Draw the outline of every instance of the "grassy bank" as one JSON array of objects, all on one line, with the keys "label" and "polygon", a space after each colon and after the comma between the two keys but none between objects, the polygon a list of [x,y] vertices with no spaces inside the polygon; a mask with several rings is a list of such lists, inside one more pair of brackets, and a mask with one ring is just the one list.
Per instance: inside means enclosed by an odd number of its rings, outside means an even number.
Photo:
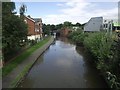
[{"label": "grassy bank", "polygon": [[46,38],[33,46],[26,50],[18,56],[8,64],[2,68],[2,76],[4,76],[11,72],[13,69],[23,61],[36,50],[41,47],[50,40],[50,37],[48,37]]},{"label": "grassy bank", "polygon": [[119,89],[120,89],[120,33],[118,37],[116,33],[109,34],[111,33],[103,32],[101,32],[87,33],[87,35],[83,33],[80,33],[74,32],[70,34],[70,37],[74,42],[78,43],[76,42],[82,42],[85,48],[95,59],[93,59],[89,62],[95,63],[96,68],[99,70],[107,82],[110,88]]}]

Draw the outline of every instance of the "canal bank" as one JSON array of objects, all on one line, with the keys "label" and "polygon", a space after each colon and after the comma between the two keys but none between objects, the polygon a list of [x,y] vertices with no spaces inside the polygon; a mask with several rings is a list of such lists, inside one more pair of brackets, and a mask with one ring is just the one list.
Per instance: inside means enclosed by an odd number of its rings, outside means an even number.
[{"label": "canal bank", "polygon": [[52,36],[49,41],[41,47],[35,51],[25,60],[21,63],[9,73],[9,74],[2,78],[2,88],[13,88],[17,86],[18,84],[23,78],[31,68],[33,65],[37,60],[40,55],[53,43],[54,39]]},{"label": "canal bank", "polygon": [[67,39],[68,38],[59,38],[40,56],[37,61],[32,68],[23,81],[18,87],[21,88],[107,88],[106,84],[102,78],[100,76],[96,68],[92,67],[90,63],[89,63],[87,59],[89,59],[88,57],[84,55],[84,48],[82,47],[78,47]]}]

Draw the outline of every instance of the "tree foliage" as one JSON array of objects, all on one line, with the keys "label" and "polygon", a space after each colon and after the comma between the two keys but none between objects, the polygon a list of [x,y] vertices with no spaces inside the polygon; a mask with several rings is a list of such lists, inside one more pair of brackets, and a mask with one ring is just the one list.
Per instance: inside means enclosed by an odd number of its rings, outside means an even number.
[{"label": "tree foliage", "polygon": [[75,26],[79,26],[80,28],[81,24],[77,22],[75,25]]},{"label": "tree foliage", "polygon": [[23,40],[26,40],[27,36],[27,26],[23,20],[24,19],[22,19],[18,16],[13,13],[13,12],[15,8],[15,3],[13,2],[4,2],[2,6],[2,30],[3,34],[2,41],[3,46],[2,46],[4,58],[4,59],[6,62],[8,58],[16,53],[18,50],[19,49],[21,48],[21,44],[23,44]]},{"label": "tree foliage", "polygon": [[63,23],[63,27],[69,27],[73,26],[72,23],[73,22],[66,21]]},{"label": "tree foliage", "polygon": [[63,24],[58,24],[55,26],[56,30],[57,30],[61,29],[63,26]]},{"label": "tree foliage", "polygon": [[19,10],[20,14],[20,15],[24,15],[24,14],[27,10],[27,6],[23,4],[22,4],[20,8],[20,12]]},{"label": "tree foliage", "polygon": [[43,24],[43,33],[46,34],[50,34],[50,32],[54,32],[54,31],[63,29],[64,28],[71,28],[73,26],[82,27],[83,25],[77,22],[76,24],[72,24],[72,22],[66,21],[64,22],[56,25],[52,24]]},{"label": "tree foliage", "polygon": [[13,2],[3,2],[2,5],[2,15],[8,15],[12,14],[15,9],[15,3]]},{"label": "tree foliage", "polygon": [[50,33],[50,24],[47,25],[45,24],[44,23],[42,29],[43,27],[43,33],[49,35]]}]

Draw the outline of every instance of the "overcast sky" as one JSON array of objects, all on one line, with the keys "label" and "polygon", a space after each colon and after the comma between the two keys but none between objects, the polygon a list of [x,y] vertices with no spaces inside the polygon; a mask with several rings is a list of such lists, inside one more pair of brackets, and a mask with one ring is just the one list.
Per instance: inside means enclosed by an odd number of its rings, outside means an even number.
[{"label": "overcast sky", "polygon": [[65,21],[69,21],[73,23],[77,23],[77,22],[81,23],[85,23],[86,22],[92,17],[98,17],[102,16],[105,19],[117,19],[118,17],[118,0],[109,1],[111,0],[108,1],[110,2],[106,1],[108,0],[101,2],[102,0],[98,2],[85,0],[61,0],[63,1],[57,0],[56,2],[54,1],[55,2],[50,1],[52,2],[44,1],[46,2],[41,1],[37,2],[39,1],[33,2],[18,2],[14,3],[16,4],[16,9],[19,14],[19,9],[22,4],[25,4],[27,7],[27,13],[26,11],[25,15],[29,15],[34,18],[42,18],[43,23],[50,24],[56,24],[63,23]]}]

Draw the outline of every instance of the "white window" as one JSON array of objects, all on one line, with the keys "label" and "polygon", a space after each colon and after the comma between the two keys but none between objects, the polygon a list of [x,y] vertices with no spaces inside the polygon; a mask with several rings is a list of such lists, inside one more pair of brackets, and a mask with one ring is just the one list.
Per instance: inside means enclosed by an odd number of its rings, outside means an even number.
[{"label": "white window", "polygon": [[39,29],[35,28],[35,32],[39,32]]}]

